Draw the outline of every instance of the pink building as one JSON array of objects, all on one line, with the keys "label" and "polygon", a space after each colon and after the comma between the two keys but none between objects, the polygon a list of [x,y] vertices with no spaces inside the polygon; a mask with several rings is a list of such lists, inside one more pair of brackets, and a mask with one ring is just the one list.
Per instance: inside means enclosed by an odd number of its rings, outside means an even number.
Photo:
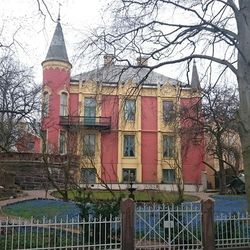
[{"label": "pink building", "polygon": [[152,71],[145,81],[139,86],[139,82],[148,72],[147,67],[143,68],[148,62],[144,59],[137,60],[137,64],[143,64],[141,70],[126,67],[115,63],[115,58],[111,55],[104,55],[104,62],[102,67],[89,71],[72,76],[71,71],[72,66],[68,57],[61,25],[58,21],[46,58],[42,63],[43,69],[43,116],[42,121],[43,133],[46,143],[46,149],[48,153],[57,154],[66,154],[70,152],[79,155],[81,160],[79,168],[83,182],[96,183],[103,181],[107,183],[120,183],[133,181],[137,183],[152,184],[161,184],[172,186],[183,180],[184,184],[196,186],[201,184],[202,174],[204,167],[202,163],[204,156],[204,145],[203,134],[199,128],[195,132],[181,133],[183,127],[187,132],[194,125],[182,119],[178,114],[183,107],[191,107],[200,101],[199,90],[199,81],[196,67],[194,63],[192,82],[191,85],[187,85],[158,73]]}]

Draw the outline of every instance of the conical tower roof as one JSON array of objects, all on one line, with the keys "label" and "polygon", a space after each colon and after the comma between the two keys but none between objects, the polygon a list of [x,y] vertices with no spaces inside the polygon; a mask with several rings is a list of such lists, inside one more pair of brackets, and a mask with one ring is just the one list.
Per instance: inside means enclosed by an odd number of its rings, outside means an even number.
[{"label": "conical tower roof", "polygon": [[200,83],[197,69],[195,60],[194,59],[193,66],[192,76],[191,83],[191,87],[194,89],[200,89]]},{"label": "conical tower roof", "polygon": [[67,62],[69,63],[69,61],[65,44],[64,37],[62,29],[60,22],[60,19],[58,19],[57,25],[55,31],[46,57],[44,62],[46,61],[55,60]]}]

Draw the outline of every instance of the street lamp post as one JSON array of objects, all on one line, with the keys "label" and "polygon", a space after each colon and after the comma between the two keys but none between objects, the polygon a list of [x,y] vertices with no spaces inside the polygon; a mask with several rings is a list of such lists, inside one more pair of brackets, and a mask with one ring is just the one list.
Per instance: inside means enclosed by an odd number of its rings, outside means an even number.
[{"label": "street lamp post", "polygon": [[130,185],[129,189],[128,187],[129,194],[129,198],[133,199],[134,201],[135,196],[134,195],[134,191],[137,189],[133,187],[133,183],[131,180]]}]

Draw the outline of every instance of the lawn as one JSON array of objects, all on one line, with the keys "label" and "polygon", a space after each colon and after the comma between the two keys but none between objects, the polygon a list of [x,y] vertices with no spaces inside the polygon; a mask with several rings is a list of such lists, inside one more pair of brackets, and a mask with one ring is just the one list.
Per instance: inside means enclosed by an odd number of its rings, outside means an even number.
[{"label": "lawn", "polygon": [[[178,202],[178,193],[176,192],[171,192],[156,190],[146,190],[142,191],[134,191],[135,201],[140,202],[159,202],[168,203],[170,204]],[[80,194],[79,191],[69,191],[69,199],[74,201],[75,197],[83,196],[87,197],[88,195],[90,196],[92,200],[99,200],[103,201],[110,200],[120,197],[124,198],[129,196],[129,191],[113,190],[113,196],[110,191],[106,190],[95,190],[91,189],[93,190],[83,190]],[[196,201],[199,199],[195,196],[189,195],[184,194],[184,201],[193,202],[191,201]],[[52,195],[58,198],[61,198],[61,195],[57,192],[53,192]]]},{"label": "lawn", "polygon": [[29,200],[16,203],[5,206],[2,209],[3,215],[13,216],[25,218],[29,219],[32,217],[35,219],[41,219],[45,216],[47,218],[53,218],[56,216],[59,218],[63,217],[67,214],[71,217],[76,216],[79,212],[79,211],[77,207],[74,203],[70,202],[65,202],[60,200],[58,201],[56,200],[39,199],[35,200]]},{"label": "lawn", "polygon": [[[28,219],[32,217],[35,219],[42,219],[44,216],[49,219],[53,219],[56,215],[57,219],[65,219],[67,215],[69,219],[78,216],[80,210],[74,202],[66,202],[62,200],[36,199],[34,200],[29,200],[8,205],[2,208],[3,215],[13,216],[18,217],[26,218]],[[173,192],[169,192],[150,190],[145,191],[138,191],[134,192],[135,196],[135,200],[138,202],[162,202],[171,204],[177,202],[178,198],[177,193]],[[109,191],[99,190],[91,190],[91,197],[93,201],[106,201],[111,200],[114,198]],[[116,198],[121,197],[128,197],[129,193],[126,191],[113,191]],[[197,197],[189,195],[185,195],[184,198],[185,201],[196,201]],[[69,194],[69,199],[74,200],[76,196],[79,196],[79,192],[71,191]],[[61,198],[57,191],[52,194],[57,198]],[[81,195],[85,195],[87,196],[90,192],[85,190]]]}]

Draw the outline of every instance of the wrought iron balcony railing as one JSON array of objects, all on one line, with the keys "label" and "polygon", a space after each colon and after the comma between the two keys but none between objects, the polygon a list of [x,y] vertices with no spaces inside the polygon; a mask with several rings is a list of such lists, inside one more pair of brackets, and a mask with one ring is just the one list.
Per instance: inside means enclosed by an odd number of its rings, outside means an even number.
[{"label": "wrought iron balcony railing", "polygon": [[60,125],[68,127],[82,127],[92,129],[105,130],[109,130],[111,127],[111,117],[93,116],[60,116]]}]

